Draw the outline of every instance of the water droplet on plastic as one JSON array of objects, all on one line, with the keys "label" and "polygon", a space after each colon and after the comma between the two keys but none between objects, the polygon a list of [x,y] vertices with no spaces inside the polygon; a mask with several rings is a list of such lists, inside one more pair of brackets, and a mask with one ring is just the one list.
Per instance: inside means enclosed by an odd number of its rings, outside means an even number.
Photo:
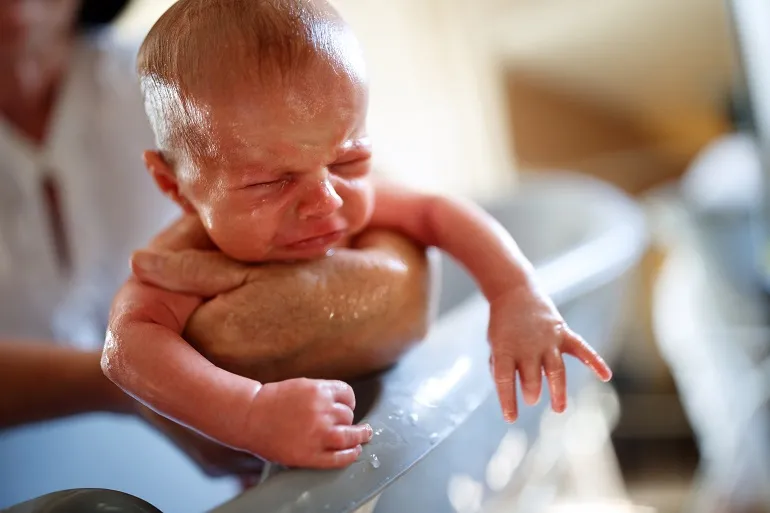
[{"label": "water droplet on plastic", "polygon": [[376,469],[380,467],[381,463],[378,458],[376,454],[372,454],[369,459],[370,461],[371,466]]},{"label": "water droplet on plastic", "polygon": [[419,419],[418,415],[415,413],[413,413],[409,415],[409,421],[411,425],[416,425]]},{"label": "water droplet on plastic", "polygon": [[374,435],[378,436],[382,434],[383,430],[383,428],[379,428],[374,431]]},{"label": "water droplet on plastic", "polygon": [[437,443],[439,439],[439,434],[434,432],[434,433],[431,434],[429,438],[431,445],[433,445]]}]

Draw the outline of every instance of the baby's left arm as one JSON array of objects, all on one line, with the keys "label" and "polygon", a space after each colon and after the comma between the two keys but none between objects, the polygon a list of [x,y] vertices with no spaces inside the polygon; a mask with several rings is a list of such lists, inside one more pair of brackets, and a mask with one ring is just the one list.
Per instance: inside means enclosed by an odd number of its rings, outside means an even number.
[{"label": "baby's left arm", "polygon": [[462,264],[474,278],[490,304],[490,325],[488,334],[492,352],[491,364],[499,398],[506,420],[513,422],[517,417],[515,375],[518,370],[525,402],[535,404],[540,397],[542,374],[547,375],[553,409],[560,413],[566,406],[566,379],[562,354],[567,353],[581,360],[606,382],[611,376],[610,369],[597,353],[578,335],[571,331],[551,300],[538,288],[533,267],[504,228],[481,208],[467,201],[420,193],[391,184],[378,183],[375,198],[375,210],[370,226],[398,230],[426,245],[438,247]]}]

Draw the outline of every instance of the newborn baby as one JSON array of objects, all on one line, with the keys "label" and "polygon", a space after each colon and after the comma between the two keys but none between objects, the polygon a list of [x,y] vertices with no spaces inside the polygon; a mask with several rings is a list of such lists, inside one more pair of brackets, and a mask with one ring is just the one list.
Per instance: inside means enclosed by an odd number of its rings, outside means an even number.
[{"label": "newborn baby", "polygon": [[[371,170],[372,145],[366,130],[367,88],[362,53],[350,29],[324,0],[180,0],[162,16],[146,37],[137,61],[147,112],[156,135],[159,150],[144,153],[146,166],[161,190],[191,215],[198,216],[216,249],[243,262],[294,262],[327,257],[337,247],[353,247],[365,229],[396,230],[426,245],[441,248],[467,268],[490,303],[491,366],[505,418],[512,422],[517,417],[515,379],[518,371],[526,403],[533,404],[539,399],[542,374],[547,377],[554,411],[565,409],[565,372],[561,354],[571,354],[590,366],[600,379],[608,380],[612,373],[600,357],[567,326],[551,300],[538,290],[532,267],[507,232],[480,208],[464,201],[420,193],[373,180]],[[106,375],[126,392],[155,411],[225,445],[289,466],[324,468],[343,467],[353,462],[373,433],[369,425],[353,425],[354,395],[350,386],[338,381],[296,379],[263,384],[215,366],[181,338],[180,321],[201,304],[203,299],[153,288],[133,277],[119,293],[121,307],[112,312],[102,363]]]}]

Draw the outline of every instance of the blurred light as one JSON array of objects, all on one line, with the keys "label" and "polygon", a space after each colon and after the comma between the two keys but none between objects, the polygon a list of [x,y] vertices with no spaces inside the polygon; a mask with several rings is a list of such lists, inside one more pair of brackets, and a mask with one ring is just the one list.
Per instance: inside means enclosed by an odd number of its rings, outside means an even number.
[{"label": "blurred light", "polygon": [[511,479],[516,469],[526,455],[528,444],[526,433],[517,429],[511,429],[502,439],[498,448],[487,465],[486,474],[486,478],[487,486],[492,490],[498,492],[504,489]]},{"label": "blurred light", "polygon": [[376,495],[372,500],[365,504],[355,511],[355,513],[372,513],[374,512],[380,497],[380,495]]},{"label": "blurred light", "polygon": [[482,483],[476,481],[466,474],[461,475],[454,475],[450,478],[448,486],[448,494],[449,502],[457,513],[475,513],[481,510],[483,495],[484,492]]},{"label": "blurred light", "polygon": [[606,420],[607,425],[615,426],[619,420],[621,407],[619,398],[616,390],[611,386],[602,386],[602,390],[599,396],[599,400],[600,408]]},{"label": "blurred light", "polygon": [[568,422],[566,428],[564,435],[565,439],[565,447],[568,453],[574,455],[589,455],[594,454],[600,451],[607,440],[608,436],[608,431],[604,418],[599,411],[589,411],[581,412],[572,416]]},{"label": "blurred light", "polygon": [[[540,436],[544,438],[553,437],[559,437],[566,423],[570,416],[570,414],[566,412],[560,414],[548,409],[542,413],[540,421]],[[567,397],[567,404],[572,404],[574,401],[574,397]]]},{"label": "blurred light", "polygon": [[415,402],[431,407],[437,406],[446,395],[459,383],[463,376],[467,374],[471,367],[471,361],[469,357],[465,356],[459,358],[451,368],[442,376],[424,381],[418,388],[414,396]]}]

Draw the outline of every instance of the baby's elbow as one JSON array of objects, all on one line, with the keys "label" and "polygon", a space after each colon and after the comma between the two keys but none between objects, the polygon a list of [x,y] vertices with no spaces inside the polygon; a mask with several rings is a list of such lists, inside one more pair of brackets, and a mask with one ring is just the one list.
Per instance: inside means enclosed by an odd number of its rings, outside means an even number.
[{"label": "baby's elbow", "polygon": [[119,386],[123,383],[125,373],[123,372],[128,366],[127,357],[126,353],[122,349],[120,330],[121,328],[111,324],[108,328],[106,334],[100,362],[101,369],[104,375],[111,381]]},{"label": "baby's elbow", "polygon": [[107,378],[114,382],[119,379],[118,372],[119,352],[117,351],[115,339],[114,335],[111,330],[108,330],[105,340],[100,361],[101,370]]}]

